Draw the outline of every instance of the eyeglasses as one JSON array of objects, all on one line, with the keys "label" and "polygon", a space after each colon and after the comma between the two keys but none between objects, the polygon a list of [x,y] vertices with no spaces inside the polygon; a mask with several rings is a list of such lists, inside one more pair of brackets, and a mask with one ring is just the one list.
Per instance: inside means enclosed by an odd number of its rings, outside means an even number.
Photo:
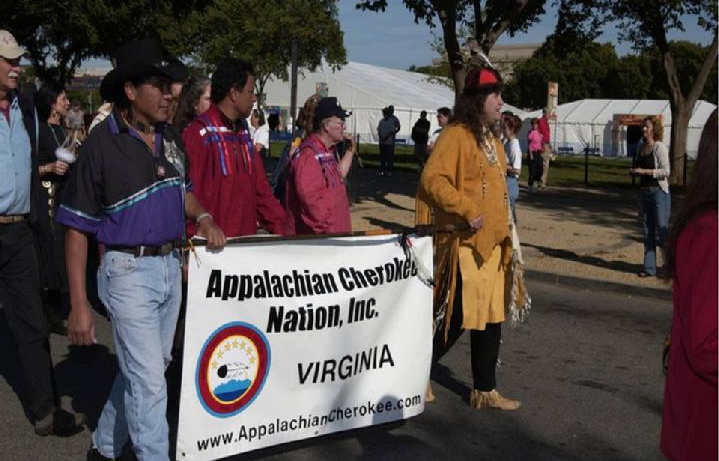
[{"label": "eyeglasses", "polygon": [[20,63],[21,58],[20,57],[12,59],[0,56],[0,60],[1,59],[7,62],[10,66],[14,67],[18,67]]},{"label": "eyeglasses", "polygon": [[159,90],[164,94],[170,94],[171,92],[172,81],[166,78],[160,77],[150,77],[141,83],[151,86]]}]

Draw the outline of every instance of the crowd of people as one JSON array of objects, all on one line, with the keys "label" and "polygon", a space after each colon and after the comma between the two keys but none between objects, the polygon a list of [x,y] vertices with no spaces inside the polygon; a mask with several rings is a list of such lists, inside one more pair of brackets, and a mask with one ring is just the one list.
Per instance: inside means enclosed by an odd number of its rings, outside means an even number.
[{"label": "crowd of people", "polygon": [[[253,64],[229,57],[217,62],[211,77],[190,77],[184,64],[164,53],[156,41],[148,39],[122,45],[114,55],[114,68],[102,80],[100,92],[106,102],[84,139],[77,107],[71,109],[64,90],[47,85],[38,90],[31,102],[17,91],[20,58],[26,53],[8,31],[0,31],[0,258],[0,298],[25,372],[36,434],[66,435],[82,431],[83,417],[61,409],[53,380],[44,306],[55,312],[68,309],[67,336],[72,343],[83,347],[97,342],[91,299],[98,296],[110,320],[119,369],[91,440],[88,461],[116,460],[130,441],[139,461],[169,460],[168,389],[165,373],[177,344],[176,328],[182,328],[184,242],[194,237],[204,238],[209,249],[221,250],[228,238],[255,234],[259,228],[276,235],[349,233],[352,228],[346,184],[356,148],[344,125],[350,115],[335,97],[310,96],[301,109],[296,130],[269,182],[263,159],[269,146],[265,116],[256,106]],[[433,134],[425,112],[411,132],[422,169],[416,200],[417,224],[454,225],[459,231],[436,235],[434,309],[443,311],[435,339],[433,361],[439,360],[464,330],[470,330],[472,387],[467,400],[474,409],[516,410],[522,404],[497,392],[496,369],[506,311],[520,317],[531,306],[522,281],[515,206],[523,158],[517,135],[522,122],[516,115],[502,111],[502,76],[489,65],[471,67],[453,111],[446,107],[437,110],[438,129]],[[644,160],[632,171],[646,188],[647,233],[658,225],[662,241],[667,228],[663,206],[668,173],[657,127],[649,120],[645,126]],[[716,199],[712,207],[703,202],[686,215],[672,242],[676,280],[688,279],[681,250],[695,233],[703,231],[704,214],[711,214],[716,236]],[[544,187],[551,153],[546,113],[530,133],[530,186]],[[382,175],[392,175],[395,138],[401,126],[390,105],[378,126]],[[690,373],[691,360],[672,350],[671,373]],[[680,329],[676,312],[674,333],[679,344],[692,335]],[[667,388],[667,396],[683,407],[688,398]],[[651,272],[653,263],[648,244],[644,270]],[[670,381],[681,387],[683,378],[670,373]],[[713,370],[714,409],[716,405],[716,366]],[[714,129],[713,162],[716,170],[716,133]],[[677,446],[662,442],[666,452]],[[99,268],[87,262],[99,257]],[[716,359],[716,327],[712,352]],[[667,434],[681,430],[667,425]]]}]

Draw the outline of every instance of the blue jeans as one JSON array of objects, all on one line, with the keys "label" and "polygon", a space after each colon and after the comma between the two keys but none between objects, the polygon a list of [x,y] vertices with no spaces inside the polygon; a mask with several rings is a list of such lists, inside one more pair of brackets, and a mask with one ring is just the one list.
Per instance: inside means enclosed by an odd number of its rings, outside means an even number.
[{"label": "blue jeans", "polygon": [[507,182],[508,193],[508,197],[510,202],[510,208],[515,222],[516,224],[516,213],[515,209],[516,201],[519,195],[519,191],[518,178],[514,177],[507,176],[506,180]]},{"label": "blue jeans", "polygon": [[664,192],[658,187],[641,188],[641,207],[644,232],[644,270],[647,274],[656,275],[656,249],[657,245],[664,250],[666,245],[671,207],[671,196],[669,192]]},{"label": "blue jeans", "polygon": [[106,307],[111,321],[119,370],[93,436],[93,445],[104,457],[117,458],[130,437],[138,461],[169,461],[168,423],[166,418],[167,392],[164,372],[171,359],[171,350],[181,299],[181,280],[179,255],[176,250],[168,256],[140,257],[117,251],[108,251],[104,256],[98,272],[98,289],[100,298]]}]

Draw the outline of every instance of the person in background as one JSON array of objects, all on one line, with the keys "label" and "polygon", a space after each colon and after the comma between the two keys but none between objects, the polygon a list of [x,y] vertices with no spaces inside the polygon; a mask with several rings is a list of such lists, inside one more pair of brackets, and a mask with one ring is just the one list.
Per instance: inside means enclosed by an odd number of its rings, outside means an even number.
[{"label": "person in background", "polygon": [[307,99],[298,114],[295,132],[293,134],[293,139],[287,142],[273,172],[271,180],[271,185],[275,196],[284,206],[285,197],[286,175],[290,160],[301,144],[312,132],[312,123],[315,109],[321,98],[318,94],[314,94]]},{"label": "person in background", "polygon": [[658,117],[647,117],[644,121],[642,130],[643,134],[643,143],[636,162],[636,167],[630,169],[630,173],[640,179],[641,212],[644,234],[644,257],[643,268],[637,275],[642,278],[657,275],[656,258],[656,247],[665,248],[669,227],[669,221],[671,209],[671,197],[668,180],[671,174],[668,147],[662,142],[663,136],[663,127],[661,121]]},{"label": "person in background", "polygon": [[660,447],[669,461],[717,461],[717,389],[717,352],[718,258],[717,163],[717,110],[715,109],[707,121],[700,139],[695,169],[679,214],[675,217],[667,247],[667,278],[673,278],[673,301],[674,305],[668,366],[665,386]]},{"label": "person in background", "polygon": [[59,334],[67,334],[61,319],[65,314],[69,304],[64,252],[64,239],[65,229],[63,225],[54,221],[62,196],[63,189],[70,170],[70,166],[74,161],[74,153],[68,149],[68,140],[62,120],[68,112],[69,103],[64,89],[46,83],[37,91],[34,98],[39,121],[38,170],[42,186],[39,191],[37,205],[40,211],[38,225],[36,229],[38,255],[41,262],[40,267],[41,282],[44,290],[44,301],[48,323],[52,331]]},{"label": "person in background", "polygon": [[174,81],[171,83],[170,90],[171,97],[170,106],[168,112],[169,115],[168,120],[169,123],[172,123],[179,103],[179,99],[184,85],[184,81]]},{"label": "person in background", "polygon": [[542,150],[543,152],[542,136],[538,128],[538,120],[535,118],[531,118],[531,128],[527,135],[529,155],[528,156],[529,169],[528,184],[529,192],[535,192],[534,183],[541,181],[542,169]]},{"label": "person in background", "polygon": [[98,109],[96,114],[93,118],[90,124],[88,129],[88,133],[92,131],[97,125],[103,121],[109,116],[113,109],[113,105],[111,102],[105,101]]},{"label": "person in background", "polygon": [[253,109],[250,119],[250,124],[254,129],[252,139],[255,153],[264,159],[268,157],[269,151],[269,126],[266,122],[264,112],[259,109]]},{"label": "person in background", "polygon": [[539,188],[544,189],[546,185],[550,161],[551,161],[553,154],[550,141],[551,141],[551,134],[547,114],[547,108],[542,108],[542,117],[538,119],[538,127],[539,131],[542,136],[542,150],[541,154],[542,162],[542,170]]},{"label": "person in background", "polygon": [[[345,179],[351,168],[354,150],[351,138],[346,136],[344,132],[346,117],[351,115],[343,109],[335,97],[325,97],[317,103],[312,120],[312,133],[291,157],[287,177],[285,207],[290,218],[291,232],[299,234],[322,234],[351,232],[352,228]],[[344,155],[340,160],[336,154],[336,146],[345,141],[349,143]]]},{"label": "person in background", "polygon": [[380,161],[380,176],[385,175],[391,175],[393,170],[393,166],[395,146],[394,146],[396,135],[400,128],[399,120],[394,115],[394,106],[388,106],[382,110],[383,118],[379,123],[377,129],[379,139]]},{"label": "person in background", "polygon": [[181,133],[188,124],[197,116],[205,112],[209,107],[211,103],[210,95],[211,89],[211,83],[209,78],[204,76],[193,76],[188,79],[187,83],[183,86],[172,123],[175,128]]},{"label": "person in background", "polygon": [[419,164],[419,171],[421,172],[427,159],[427,143],[429,139],[429,135],[430,123],[427,119],[427,112],[423,110],[420,113],[420,117],[415,124],[412,130],[411,135],[412,140],[414,143],[414,152]]},{"label": "person in background", "polygon": [[443,129],[447,124],[452,115],[451,109],[447,107],[442,107],[437,110],[436,116],[439,127],[432,134],[428,141],[428,157],[432,152],[436,142]]},{"label": "person in background", "polygon": [[503,132],[505,140],[504,147],[505,153],[507,157],[507,185],[512,215],[515,222],[517,221],[516,214],[516,201],[519,195],[519,178],[521,173],[522,161],[522,153],[520,144],[517,138],[517,133],[521,127],[521,119],[515,115],[509,115],[504,117]]},{"label": "person in background", "polygon": [[491,129],[501,118],[502,99],[501,94],[502,78],[494,68],[476,67],[468,72],[462,94],[458,97],[452,119],[441,135],[422,173],[417,195],[416,210],[416,224],[427,224],[433,220],[436,225],[466,225],[475,231],[438,234],[435,238],[436,263],[435,268],[435,306],[446,306],[444,323],[438,326],[433,357],[434,363],[449,349],[465,329],[470,330],[471,364],[473,383],[468,400],[471,407],[477,409],[517,410],[521,402],[501,396],[496,389],[496,368],[501,340],[501,326],[505,318],[507,288],[511,281],[512,240],[506,178],[506,157],[499,139],[493,136]]},{"label": "person in background", "polygon": [[70,130],[75,130],[84,129],[84,113],[80,107],[80,105],[76,100],[72,105],[65,118],[65,126]]}]

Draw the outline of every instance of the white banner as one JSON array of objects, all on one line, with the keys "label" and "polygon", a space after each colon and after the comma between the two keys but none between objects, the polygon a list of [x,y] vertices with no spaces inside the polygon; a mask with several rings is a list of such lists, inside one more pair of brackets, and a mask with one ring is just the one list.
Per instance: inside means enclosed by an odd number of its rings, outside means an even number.
[{"label": "white banner", "polygon": [[423,411],[432,353],[432,290],[426,279],[433,267],[431,237],[411,238],[412,258],[406,256],[396,235],[252,243],[228,246],[219,253],[198,249],[200,264],[191,255],[177,449],[177,460],[212,460],[273,445],[416,416]]}]

